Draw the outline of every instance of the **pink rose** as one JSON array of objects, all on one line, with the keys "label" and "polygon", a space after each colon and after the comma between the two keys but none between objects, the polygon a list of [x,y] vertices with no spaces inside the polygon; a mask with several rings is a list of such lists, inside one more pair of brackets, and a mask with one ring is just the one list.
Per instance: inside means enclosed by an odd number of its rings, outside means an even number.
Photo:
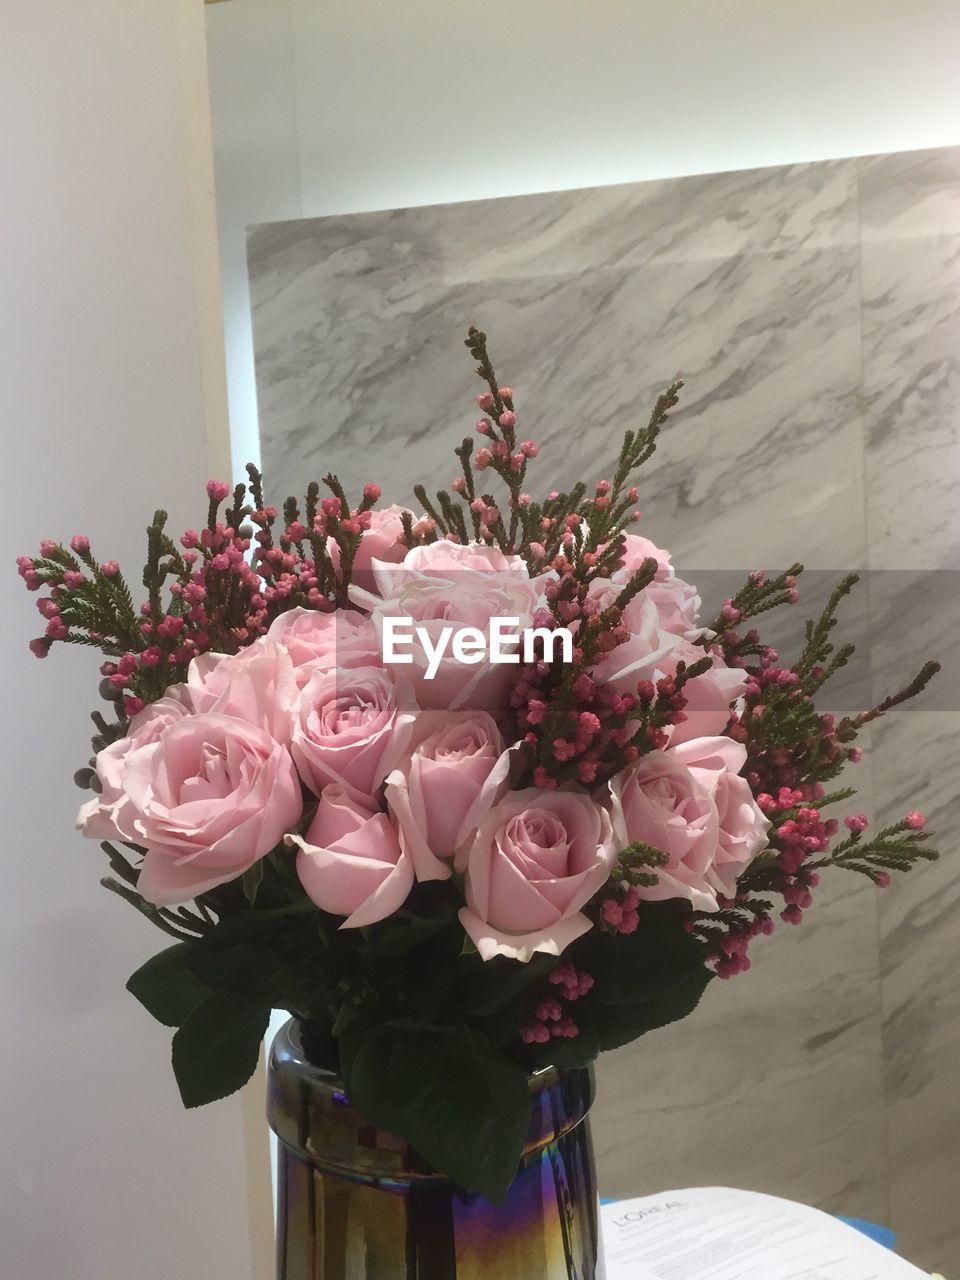
[{"label": "pink rose", "polygon": [[[682,692],[688,701],[682,712],[687,718],[670,729],[670,746],[676,746],[693,738],[710,737],[723,733],[731,715],[731,705],[743,694],[747,681],[746,672],[741,669],[728,667],[721,656],[711,652],[712,667],[686,684]],[[708,655],[708,651],[685,640],[681,640],[659,664],[661,675],[673,675],[681,658],[688,666]]]},{"label": "pink rose", "polygon": [[272,623],[267,635],[286,649],[293,664],[296,681],[301,688],[316,670],[323,669],[378,665],[382,659],[376,632],[368,618],[355,611],[322,612],[298,607],[281,614]]},{"label": "pink rose", "polygon": [[653,602],[657,610],[659,628],[666,633],[692,639],[696,637],[701,599],[695,586],[672,574],[662,580],[654,580],[640,595]]},{"label": "pink rose", "polygon": [[[491,618],[517,618],[517,633],[532,625],[540,594],[540,584],[509,571],[504,573],[464,572],[454,581],[434,575],[410,574],[406,581],[393,583],[392,593],[374,604],[372,619],[382,646],[385,617],[410,619],[413,628],[424,628],[434,648],[441,642],[441,632],[471,627],[488,637]],[[492,663],[478,650],[476,662],[462,662],[454,655],[450,634],[434,675],[428,679],[429,659],[427,649],[408,627],[408,642],[400,652],[413,661],[400,665],[388,660],[387,665],[410,679],[420,707],[454,709],[466,707],[481,709],[498,718],[506,710],[509,692],[517,676],[517,665],[506,662]]]},{"label": "pink rose", "polygon": [[460,913],[460,920],[485,961],[500,953],[526,963],[537,950],[556,956],[592,926],[581,910],[608,878],[619,847],[615,843],[609,815],[584,794],[572,791],[545,792],[532,788],[506,794],[482,819],[475,836],[458,860],[466,871],[465,892],[467,905]]},{"label": "pink rose", "polygon": [[640,840],[668,855],[669,863],[656,869],[657,885],[639,889],[641,897],[652,900],[687,898],[698,910],[717,911],[716,891],[710,874],[716,861],[719,845],[719,818],[712,789],[674,753],[653,751],[611,780],[615,829],[618,833],[620,849]]},{"label": "pink rose", "polygon": [[277,845],[302,814],[302,793],[289,752],[258,727],[234,718],[214,714],[195,714],[166,725],[155,742],[131,753],[122,783],[133,812],[132,839],[147,848],[137,889],[145,899],[156,905],[178,904],[237,877]]},{"label": "pink rose", "polygon": [[462,544],[443,539],[409,549],[399,565],[375,560],[373,565],[377,592],[385,599],[400,590],[415,577],[426,576],[445,579],[452,585],[458,584],[475,574],[504,574],[525,578],[529,576],[525,561],[518,555],[506,555],[500,548],[476,542]]},{"label": "pink rose", "polygon": [[673,572],[669,552],[656,546],[652,541],[640,535],[624,534],[624,551],[621,566],[614,574],[615,580],[625,581],[643,566],[644,561],[651,558],[658,562],[657,580],[662,581]]},{"label": "pink rose", "polygon": [[498,726],[485,711],[461,711],[452,712],[428,711],[419,713],[405,757],[386,780],[386,800],[413,860],[418,881],[448,878],[452,872],[447,861],[506,786],[509,761]]},{"label": "pink rose", "polygon": [[317,796],[331,783],[342,785],[356,797],[371,797],[404,751],[411,732],[416,706],[405,682],[395,682],[383,668],[359,667],[345,670],[317,670],[304,687],[291,719],[291,751],[303,781]]},{"label": "pink rose", "polygon": [[305,836],[287,835],[287,843],[300,849],[297,859],[297,871],[304,889],[315,904],[331,914],[347,916],[340,928],[352,928],[372,924],[392,914],[403,904],[414,883],[413,864],[401,847],[397,834],[386,815],[371,801],[357,799],[338,784],[327,786],[320,799],[316,813]]},{"label": "pink rose", "polygon": [[196,657],[189,665],[187,683],[195,712],[232,716],[260,727],[276,741],[289,744],[290,714],[297,701],[298,689],[291,660],[285,648],[269,637],[262,637],[234,655],[207,652]]},{"label": "pink rose", "polygon": [[101,787],[99,795],[81,807],[76,825],[86,837],[101,840],[122,839],[134,841],[132,823],[134,814],[124,788],[124,780],[128,762],[134,752],[157,741],[163,730],[169,725],[191,714],[189,695],[185,685],[170,687],[161,698],[149,704],[131,719],[127,734],[99,752],[96,758],[96,771]]},{"label": "pink rose", "polygon": [[465,572],[501,573],[506,572],[517,574],[522,577],[528,577],[527,565],[521,556],[506,554],[498,547],[476,542],[461,544],[443,538],[433,543],[416,547],[408,551],[402,562],[403,569],[456,579]]},{"label": "pink rose", "polygon": [[[364,590],[376,591],[374,561],[397,564],[403,560],[408,550],[403,540],[402,517],[406,509],[396,504],[388,507],[371,511],[371,522],[369,527],[364,531],[352,566],[351,581]],[[340,549],[333,539],[327,541],[327,549],[335,568],[340,569]]]},{"label": "pink rose", "polygon": [[672,568],[670,554],[642,536],[627,533],[624,539],[624,557],[621,567],[612,574],[611,582],[622,587],[641,568],[645,560],[653,558],[658,564],[656,576],[642,594],[657,606],[660,629],[671,634],[682,635],[696,627],[701,600],[695,587],[677,576]]},{"label": "pink rose", "polygon": [[746,747],[726,737],[694,738],[667,752],[681,761],[712,795],[718,812],[719,828],[718,847],[713,864],[707,871],[707,882],[721,895],[732,899],[736,892],[736,882],[753,860],[767,846],[767,836],[771,823],[757,806],[747,781],[740,774],[746,762]]}]

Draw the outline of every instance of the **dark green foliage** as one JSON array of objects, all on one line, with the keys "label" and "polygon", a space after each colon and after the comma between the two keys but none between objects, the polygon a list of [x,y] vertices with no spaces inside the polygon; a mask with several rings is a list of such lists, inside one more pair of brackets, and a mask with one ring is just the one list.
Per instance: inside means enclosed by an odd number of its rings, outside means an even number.
[{"label": "dark green foliage", "polygon": [[[570,1007],[582,1035],[595,1037],[600,1050],[614,1049],[652,1030],[691,1014],[713,975],[706,965],[707,949],[683,927],[684,916],[678,912],[676,903],[645,903],[640,911],[640,926],[633,934],[591,932],[571,948],[570,960],[594,978],[592,990]],[[555,1055],[555,1045],[543,1046],[545,1059]],[[570,1042],[572,1053],[578,1053],[577,1038]]]},{"label": "dark green foliage", "polygon": [[172,1049],[172,1063],[184,1105],[189,1108],[200,1106],[227,1096],[242,1087],[255,1071],[270,1015],[270,1003],[250,992],[223,990],[211,993],[190,1015],[175,1034]]},{"label": "dark green foliage", "polygon": [[374,1124],[390,1132],[401,1133],[427,1162],[467,1189],[501,1203],[517,1169],[529,1123],[530,1097],[526,1072],[495,1049],[481,1034],[461,1028],[388,1025],[352,1031],[341,1039],[343,1077],[353,1105]]},{"label": "dark green foliage", "polygon": [[179,943],[155,955],[131,976],[126,985],[128,991],[160,1022],[170,1027],[180,1027],[194,1011],[210,994],[210,989],[195,974],[189,962],[195,948],[190,943]]}]

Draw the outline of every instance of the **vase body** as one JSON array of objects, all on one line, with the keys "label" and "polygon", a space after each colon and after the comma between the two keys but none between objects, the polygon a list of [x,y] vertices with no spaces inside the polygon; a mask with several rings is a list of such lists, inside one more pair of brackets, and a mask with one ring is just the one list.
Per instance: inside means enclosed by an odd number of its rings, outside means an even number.
[{"label": "vase body", "polygon": [[278,1139],[277,1280],[601,1280],[602,1264],[598,1262],[598,1204],[588,1118],[594,1086],[591,1070],[538,1072],[531,1080],[531,1122],[523,1159],[503,1205],[495,1205],[479,1195],[466,1195],[427,1166],[406,1143],[367,1124],[350,1106],[336,1077],[306,1061],[295,1020],[279,1031],[269,1056],[268,1119]]}]

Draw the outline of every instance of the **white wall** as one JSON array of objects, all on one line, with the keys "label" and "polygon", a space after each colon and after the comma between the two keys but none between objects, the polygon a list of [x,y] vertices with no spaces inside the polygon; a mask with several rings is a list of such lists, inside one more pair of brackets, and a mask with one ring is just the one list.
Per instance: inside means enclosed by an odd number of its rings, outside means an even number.
[{"label": "white wall", "polygon": [[956,0],[527,0],[413,0],[239,0],[207,10],[235,466],[258,453],[243,228],[262,221],[488,197],[960,143],[960,93],[956,90],[960,21]]},{"label": "white wall", "polygon": [[309,215],[533,192],[939,145],[960,141],[960,95],[956,90],[960,16],[955,0],[583,0],[414,0],[289,0],[294,23],[304,210]]},{"label": "white wall", "polygon": [[202,519],[205,478],[229,467],[202,10],[198,0],[48,0],[44,5],[6,4],[0,24],[0,117],[3,123],[5,188],[0,208],[0,409],[6,547],[0,589],[4,603],[2,788],[3,838],[0,923],[0,1270],[5,1280],[172,1280],[252,1277],[245,1139],[238,1099],[189,1115],[182,1110],[169,1064],[169,1032],[155,1024],[122,989],[129,974],[165,939],[96,883],[105,870],[100,849],[71,830],[80,799],[70,777],[88,755],[89,711],[97,704],[95,659],[62,646],[41,665],[26,650],[27,639],[43,630],[34,602],[15,577],[13,557],[34,550],[41,537],[87,532],[101,558],[116,557],[137,574],[145,525],[156,506],[167,506],[177,529]]}]

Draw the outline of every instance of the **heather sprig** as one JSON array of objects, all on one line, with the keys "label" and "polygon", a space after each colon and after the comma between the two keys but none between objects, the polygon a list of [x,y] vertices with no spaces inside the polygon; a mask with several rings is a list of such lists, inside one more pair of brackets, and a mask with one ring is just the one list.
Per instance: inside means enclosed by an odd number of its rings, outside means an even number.
[{"label": "heather sprig", "polygon": [[630,636],[622,621],[623,608],[656,576],[657,562],[648,558],[616,593],[612,602],[601,608],[589,589],[593,578],[576,559],[562,555],[553,562],[558,576],[544,585],[547,608],[534,619],[537,626],[560,624],[574,632],[573,662],[559,665],[541,661],[523,669],[511,695],[534,783],[550,789],[569,779],[588,786],[603,780],[640,752],[632,740],[650,722],[640,696],[619,693],[595,680],[590,673],[599,660]]},{"label": "heather sprig", "polygon": [[764,570],[755,570],[748,575],[747,581],[735,596],[727,598],[700,643],[719,645],[730,665],[743,666],[745,658],[762,654],[766,650],[755,628],[742,637],[732,628],[784,604],[797,604],[798,598],[797,580],[803,571],[803,564],[796,563],[784,572],[769,579]]},{"label": "heather sprig", "polygon": [[[864,814],[846,817],[847,837],[830,851],[840,821],[822,814],[825,808],[853,797],[854,788],[826,789],[848,762],[857,763],[863,755],[854,742],[862,726],[921,692],[940,666],[929,661],[905,688],[862,713],[841,718],[818,710],[813,699],[829,678],[847,663],[855,650],[853,644],[833,645],[838,606],[858,582],[857,574],[848,574],[836,585],[819,617],[805,623],[805,642],[798,660],[790,667],[779,665],[779,655],[753,632],[742,639],[729,629],[718,637],[730,660],[746,667],[748,678],[741,712],[727,731],[748,750],[744,773],[761,809],[771,821],[768,850],[757,858],[738,880],[736,899],[722,903],[720,913],[695,913],[689,926],[709,946],[717,975],[728,978],[749,968],[748,945],[754,937],[774,931],[772,894],[783,898],[782,921],[799,925],[819,883],[821,871],[835,866],[864,874],[881,887],[889,884],[891,871],[905,872],[918,860],[938,856],[927,844],[921,815],[915,812],[871,839],[862,839],[869,822]],[[766,583],[759,574],[751,575],[747,590],[726,603],[717,623],[733,625],[741,605],[752,615],[778,603],[795,603],[795,579],[800,566],[793,566],[787,575]],[[760,658],[754,666],[746,666],[747,654]]]},{"label": "heather sprig", "polygon": [[591,905],[591,910],[600,931],[618,934],[631,934],[638,928],[640,921],[641,889],[654,887],[658,881],[657,868],[664,866],[670,861],[666,854],[642,841],[635,841],[622,850],[617,856],[607,885],[596,894]]},{"label": "heather sprig", "polygon": [[871,836],[864,836],[869,824],[865,814],[851,815],[845,821],[849,834],[831,850],[829,857],[810,863],[808,869],[815,871],[821,868],[835,867],[865,875],[881,887],[886,887],[890,882],[890,872],[905,873],[920,860],[935,861],[939,856],[939,852],[926,843],[936,834],[926,830],[924,816],[917,811],[912,811],[902,819]]},{"label": "heather sprig", "polygon": [[[147,529],[147,555],[141,579],[147,596],[137,609],[129,586],[116,560],[98,563],[84,534],[72,538],[68,549],[48,539],[41,544],[39,557],[19,557],[18,570],[29,590],[51,589],[37,604],[47,623],[45,633],[29,645],[36,656],[45,657],[55,642],[93,646],[108,658],[101,671],[131,716],[177,681],[194,657],[209,650],[233,654],[258,638],[281,611],[299,605],[310,608],[352,607],[348,594],[354,558],[381,492],[377,485],[366,484],[360,502],[352,508],[336,475],[324,477],[331,496],[321,500],[319,484],[308,485],[302,522],[297,500],[289,497],[284,505],[284,526],[277,532],[278,510],[264,502],[261,474],[252,464],[247,468],[249,485],[209,481],[205,526],[182,534],[178,546],[166,531],[167,513],[158,509]],[[228,497],[233,505],[221,510]]]},{"label": "heather sprig", "polygon": [[[623,529],[640,515],[634,509],[638,494],[629,477],[654,453],[657,439],[684,384],[676,380],[658,397],[646,427],[625,432],[613,480],[598,480],[591,495],[587,483],[579,482],[569,492],[551,491],[544,500],[535,500],[525,489],[528,464],[541,452],[534,440],[518,440],[518,422],[513,388],[500,385],[487,348],[486,334],[472,326],[464,343],[477,362],[476,372],[488,388],[476,398],[484,416],[475,425],[482,442],[477,448],[468,436],[455,451],[462,471],[450,484],[455,495],[466,500],[466,508],[442,489],[433,503],[422,485],[415,486],[415,493],[439,535],[466,541],[469,521],[474,539],[498,546],[506,553],[523,555],[532,573],[550,566],[562,551],[575,552],[580,566],[601,572],[612,572],[620,557]],[[490,472],[507,488],[506,516],[495,496],[480,487],[479,476]]]}]

